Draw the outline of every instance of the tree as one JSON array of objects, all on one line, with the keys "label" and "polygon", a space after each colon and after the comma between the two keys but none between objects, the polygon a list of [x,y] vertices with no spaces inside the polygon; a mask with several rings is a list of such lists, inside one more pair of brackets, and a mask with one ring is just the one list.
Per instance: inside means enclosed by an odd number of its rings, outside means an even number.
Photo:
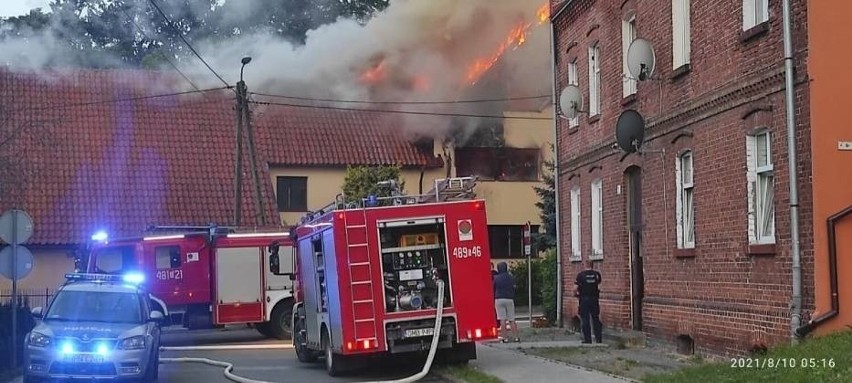
[{"label": "tree", "polygon": [[401,168],[398,166],[376,166],[372,167],[360,166],[353,167],[348,165],[343,187],[343,192],[346,198],[346,202],[350,202],[359,201],[371,195],[378,197],[387,197],[392,195],[393,190],[391,187],[379,184],[379,182],[392,180],[397,182],[399,193],[404,193],[404,181],[401,176]]},{"label": "tree", "polygon": [[[557,246],[556,239],[556,202],[555,179],[554,175],[555,167],[553,161],[544,161],[544,170],[543,180],[544,186],[535,186],[534,189],[540,199],[536,204],[540,211],[540,215],[543,225],[544,231],[534,235],[539,251],[553,248]],[[554,145],[550,145],[552,151]]]}]

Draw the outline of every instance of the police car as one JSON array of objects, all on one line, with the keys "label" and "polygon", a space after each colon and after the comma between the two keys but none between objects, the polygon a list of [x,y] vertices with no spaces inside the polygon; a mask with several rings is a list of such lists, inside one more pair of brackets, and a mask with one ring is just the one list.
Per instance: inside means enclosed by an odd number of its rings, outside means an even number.
[{"label": "police car", "polygon": [[139,286],[143,279],[141,274],[114,275],[100,274],[66,274],[67,281],[54,296],[46,310],[36,306],[32,311],[39,322],[25,338],[25,368],[24,381],[28,383],[49,379],[77,378],[103,380],[140,380],[144,382],[154,382],[158,376],[161,312],[151,310],[148,293]]}]

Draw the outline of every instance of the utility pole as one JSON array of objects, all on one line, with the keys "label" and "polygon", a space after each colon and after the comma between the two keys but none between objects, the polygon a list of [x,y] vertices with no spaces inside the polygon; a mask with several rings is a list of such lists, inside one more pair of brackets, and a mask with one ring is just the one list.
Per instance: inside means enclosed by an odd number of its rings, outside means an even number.
[{"label": "utility pole", "polygon": [[257,155],[254,138],[254,133],[251,121],[251,112],[248,103],[247,92],[247,88],[244,82],[242,82],[243,95],[242,99],[244,103],[242,109],[245,114],[244,118],[246,126],[246,132],[248,140],[249,160],[255,191],[256,222],[259,222],[261,226],[265,226],[265,216],[263,206],[262,196],[257,161]]},{"label": "utility pole", "polygon": [[246,88],[243,79],[243,69],[251,60],[250,56],[242,59],[242,65],[240,75],[240,80],[237,84],[236,95],[236,140],[235,159],[235,183],[234,215],[233,222],[234,226],[240,226],[241,222],[242,208],[242,143],[244,107],[246,96]]}]

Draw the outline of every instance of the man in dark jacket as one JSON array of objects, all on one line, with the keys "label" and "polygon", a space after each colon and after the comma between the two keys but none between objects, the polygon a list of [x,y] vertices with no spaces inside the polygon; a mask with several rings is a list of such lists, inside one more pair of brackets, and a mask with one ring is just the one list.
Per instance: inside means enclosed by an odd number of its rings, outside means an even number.
[{"label": "man in dark jacket", "polygon": [[586,264],[586,269],[577,274],[575,281],[576,286],[575,290],[575,294],[579,299],[579,312],[583,336],[584,339],[582,343],[591,343],[590,325],[593,325],[596,344],[602,342],[602,324],[599,318],[600,313],[599,298],[599,285],[602,280],[601,274],[595,270],[593,261],[587,259]]},{"label": "man in dark jacket", "polygon": [[[520,342],[519,334],[515,318],[514,302],[515,288],[515,281],[512,275],[508,273],[508,266],[506,262],[501,262],[497,264],[497,275],[494,276],[493,282],[495,301],[495,307],[498,319],[501,323],[501,334],[505,333],[506,327],[510,327],[514,342]],[[509,336],[503,336],[503,342],[508,342]]]}]

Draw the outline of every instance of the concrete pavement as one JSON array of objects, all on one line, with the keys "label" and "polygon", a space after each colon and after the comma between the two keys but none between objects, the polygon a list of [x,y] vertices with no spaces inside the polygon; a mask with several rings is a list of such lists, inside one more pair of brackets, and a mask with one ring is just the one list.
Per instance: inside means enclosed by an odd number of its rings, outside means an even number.
[{"label": "concrete pavement", "polygon": [[[572,382],[595,383],[622,383],[629,380],[567,364],[521,353],[518,349],[534,347],[580,347],[580,341],[560,341],[556,342],[543,342],[509,343],[505,344],[495,343],[480,343],[477,348],[478,356],[476,360],[470,362],[471,367],[474,367],[507,383],[524,382]],[[582,347],[607,347],[595,345],[585,345]]]}]

